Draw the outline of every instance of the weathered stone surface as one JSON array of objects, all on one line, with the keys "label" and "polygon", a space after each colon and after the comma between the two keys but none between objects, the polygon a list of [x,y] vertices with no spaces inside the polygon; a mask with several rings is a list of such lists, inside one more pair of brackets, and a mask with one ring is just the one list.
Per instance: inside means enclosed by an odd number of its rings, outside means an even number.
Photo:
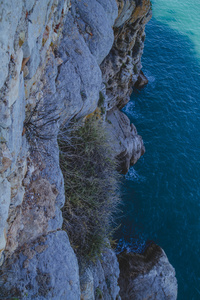
[{"label": "weathered stone surface", "polygon": [[0,259],[2,254],[2,253],[6,245],[6,222],[8,217],[8,213],[9,209],[11,192],[10,183],[5,179],[4,181],[0,182]]},{"label": "weathered stone surface", "polygon": [[32,50],[36,44],[36,41],[39,36],[42,35],[45,29],[45,24],[48,19],[48,18],[51,8],[53,0],[44,0],[41,2],[42,1],[37,1],[33,9],[33,10],[29,16],[28,33],[28,44],[30,55],[26,54],[25,58],[26,57],[30,56]]},{"label": "weathered stone surface", "polygon": [[29,12],[33,7],[36,1],[37,0],[26,0],[25,5],[26,3],[26,10]]},{"label": "weathered stone surface", "polygon": [[12,253],[16,250],[16,248],[23,245],[27,242],[33,240],[39,236],[48,232],[48,224],[49,220],[55,216],[55,200],[57,195],[57,191],[55,187],[50,184],[47,180],[40,178],[36,179],[38,180],[32,182],[30,186],[26,190],[25,197],[21,209],[19,208],[16,216],[9,229],[9,233],[8,237],[6,250]]},{"label": "weathered stone surface", "polygon": [[150,0],[135,1],[129,0],[128,1],[122,0],[117,1],[119,11],[118,12],[118,17],[115,22],[114,29],[115,40],[112,48],[108,56],[104,60],[101,65],[101,69],[103,74],[103,80],[106,84],[106,91],[108,98],[108,109],[111,109],[116,106],[121,108],[128,103],[132,89],[140,73],[142,67],[141,62],[141,58],[143,51],[145,36],[144,29],[151,16]]},{"label": "weathered stone surface", "polygon": [[118,14],[118,10],[117,8],[116,1],[112,0],[95,0],[104,8],[106,15],[107,13],[107,19],[109,23],[110,21],[110,27],[111,25],[112,27],[115,22],[116,18]]},{"label": "weathered stone surface", "polygon": [[81,295],[81,299],[84,300],[94,300],[95,298],[94,284],[94,280],[93,275],[92,268],[88,267],[88,268],[84,270],[82,274],[80,274],[80,279]]},{"label": "weathered stone surface", "polygon": [[143,255],[139,254],[124,252],[118,255],[120,270],[119,282],[120,290],[120,295],[123,300],[135,299],[136,300],[149,299],[166,300],[168,299],[173,300],[177,299],[177,281],[175,277],[175,271],[169,262],[165,253],[158,245],[152,244],[145,252]]},{"label": "weathered stone surface", "polygon": [[95,58],[91,54],[83,38],[80,34],[73,20],[72,16],[68,15],[65,22],[62,41],[58,50],[58,55],[64,61],[59,67],[58,75],[56,80],[57,82],[55,98],[60,98],[63,102],[64,108],[65,120],[69,119],[76,115],[79,117],[84,116],[94,111],[97,106],[101,84],[101,72]]},{"label": "weathered stone surface", "polygon": [[11,111],[11,117],[12,123],[9,129],[9,138],[7,142],[8,146],[9,149],[12,154],[13,158],[13,164],[15,164],[18,156],[21,150],[23,143],[24,138],[23,138],[22,134],[23,130],[23,124],[25,117],[25,105],[24,88],[24,84],[23,75],[22,73],[20,74],[18,92],[18,97],[13,105],[12,104]]},{"label": "weathered stone surface", "polygon": [[81,269],[80,275],[81,293],[81,299],[84,300],[102,299],[107,300],[117,299],[120,300],[119,291],[118,281],[119,273],[119,267],[117,259],[115,253],[110,249],[103,249],[106,251],[103,251],[100,260],[86,268],[84,266],[84,270]]},{"label": "weathered stone surface", "polygon": [[22,62],[23,57],[23,53],[21,49],[19,49],[15,55],[14,59],[13,57],[15,68],[13,71],[12,75],[13,75],[10,81],[9,80],[9,85],[8,95],[6,96],[8,103],[9,108],[16,100],[18,97],[19,92],[20,74]]},{"label": "weathered stone surface", "polygon": [[147,83],[148,85],[148,80],[147,78],[142,71],[143,70],[141,70],[137,80],[134,86],[137,88],[140,88],[138,89],[143,88]]},{"label": "weathered stone surface", "polygon": [[107,113],[107,127],[111,134],[110,135],[112,140],[111,143],[113,150],[114,156],[118,158],[119,164],[119,171],[125,174],[128,170],[130,166],[136,163],[139,158],[144,154],[145,150],[141,136],[138,135],[135,126],[132,124],[130,124],[130,121],[127,116],[116,108]]},{"label": "weathered stone surface", "polygon": [[[112,23],[117,16],[117,6],[115,0],[111,0],[106,3],[105,1],[101,2],[94,0],[88,0],[84,1],[72,0],[72,11],[77,23],[78,23],[80,32],[82,33],[87,44],[92,54],[96,57],[98,64],[100,64],[109,52],[111,48],[114,41],[114,37],[112,27]],[[112,18],[108,18],[109,15]]]},{"label": "weathered stone surface", "polygon": [[133,12],[136,7],[136,1],[132,0],[122,1],[124,0],[119,0],[118,2],[117,0],[118,8],[118,16],[116,20],[114,25],[115,27],[119,27],[123,25],[131,16]]},{"label": "weathered stone surface", "polygon": [[[5,142],[5,140],[3,140],[2,139],[0,150],[0,174],[2,174],[11,166],[12,162],[12,156]],[[2,138],[3,139],[3,136]],[[5,139],[5,136],[4,138]]]},{"label": "weathered stone surface", "polygon": [[67,235],[64,231],[58,231],[38,239],[31,244],[27,244],[23,249],[13,255],[12,258],[7,260],[4,266],[8,272],[5,271],[3,279],[3,284],[0,288],[1,296],[9,297],[11,296],[20,297],[20,299],[36,299],[40,300],[53,299],[55,300],[60,299],[67,300],[71,299],[76,300],[80,300],[79,270],[76,257],[69,243]]},{"label": "weathered stone surface", "polygon": [[[108,297],[106,293],[105,292],[104,298],[108,300],[110,295],[110,299],[116,299],[120,300],[119,293],[120,288],[119,288],[118,284],[119,270],[119,266],[118,262],[116,258],[116,255],[113,250],[109,249],[105,249],[105,250],[102,254],[102,259],[101,263],[104,273],[105,281],[107,286],[108,292]],[[97,280],[95,283],[98,284]]]},{"label": "weathered stone surface", "polygon": [[14,42],[14,35],[21,15],[22,7],[22,0],[13,0],[9,1],[1,1],[0,4],[0,21],[1,19],[0,26],[0,67],[1,65],[0,72],[0,88],[2,87],[5,81],[8,74],[8,64],[10,60],[10,56],[13,52]]}]

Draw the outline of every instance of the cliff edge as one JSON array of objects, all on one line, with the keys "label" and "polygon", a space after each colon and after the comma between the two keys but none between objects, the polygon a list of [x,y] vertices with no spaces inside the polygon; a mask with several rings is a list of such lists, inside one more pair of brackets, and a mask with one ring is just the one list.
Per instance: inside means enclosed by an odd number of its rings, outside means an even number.
[{"label": "cliff edge", "polygon": [[[120,172],[126,173],[130,166],[135,163],[145,151],[142,139],[138,134],[136,128],[120,110],[128,102],[133,84],[142,84],[141,61],[145,37],[145,25],[151,17],[150,0],[43,0],[12,0],[1,2],[0,7],[0,129],[0,289],[1,299],[107,299],[125,299],[120,293],[119,264],[113,250],[106,248],[101,254],[98,260],[84,266],[79,264],[66,232],[62,229],[63,219],[61,210],[65,202],[64,178],[59,165],[59,149],[57,140],[60,128],[76,119],[82,120],[95,112],[100,115],[112,137],[111,142],[113,156],[118,158]],[[176,288],[176,280],[173,271],[172,289]],[[165,264],[161,265],[160,269],[165,268]],[[170,263],[166,262],[168,268]]]}]

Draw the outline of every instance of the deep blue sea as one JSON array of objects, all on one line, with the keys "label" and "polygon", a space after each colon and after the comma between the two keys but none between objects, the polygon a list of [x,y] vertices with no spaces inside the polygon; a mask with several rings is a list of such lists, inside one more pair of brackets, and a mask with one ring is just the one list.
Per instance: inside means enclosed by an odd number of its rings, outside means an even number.
[{"label": "deep blue sea", "polygon": [[142,90],[135,90],[131,96],[131,100],[123,110],[135,125],[145,144],[146,152],[143,156],[124,178],[123,187],[123,198],[124,202],[122,224],[118,234],[121,238],[121,244],[132,243],[132,249],[140,251],[146,240],[153,240],[163,248],[166,253],[171,264],[175,267],[178,284],[178,300],[200,300],[200,0],[189,1],[165,0],[153,0],[153,17],[146,27],[146,36],[144,52],[142,60],[143,70],[149,80],[149,84]]}]

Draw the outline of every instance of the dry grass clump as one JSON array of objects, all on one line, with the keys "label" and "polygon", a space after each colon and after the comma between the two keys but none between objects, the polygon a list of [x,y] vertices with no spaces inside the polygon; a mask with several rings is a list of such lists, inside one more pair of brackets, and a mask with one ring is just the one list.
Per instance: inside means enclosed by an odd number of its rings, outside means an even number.
[{"label": "dry grass clump", "polygon": [[116,211],[119,200],[118,184],[119,180],[119,176],[116,170],[116,161],[113,160],[110,147],[108,141],[108,136],[105,132],[105,129],[101,121],[97,120],[93,117],[88,120],[83,124],[75,124],[62,130],[59,138],[60,154],[60,164],[64,177],[65,185],[66,201],[63,210],[63,219],[64,217],[63,229],[67,231],[71,243],[78,256],[93,260],[101,253],[102,249],[105,245],[107,239],[112,232],[113,217]]}]

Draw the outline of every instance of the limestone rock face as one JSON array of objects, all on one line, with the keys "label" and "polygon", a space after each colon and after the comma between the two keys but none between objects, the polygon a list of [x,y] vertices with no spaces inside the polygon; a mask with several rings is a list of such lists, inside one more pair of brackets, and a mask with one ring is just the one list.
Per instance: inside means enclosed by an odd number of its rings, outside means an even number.
[{"label": "limestone rock face", "polygon": [[136,300],[149,299],[166,300],[168,299],[173,300],[177,299],[177,281],[175,275],[175,271],[169,262],[165,253],[159,246],[153,244],[149,246],[143,255],[139,254],[131,253],[124,252],[118,255],[119,264],[120,270],[119,282],[120,290],[120,295],[123,300],[136,299]]},{"label": "limestone rock face", "polygon": [[[99,64],[109,52],[114,40],[114,36],[112,27],[117,16],[117,6],[115,0],[105,1],[89,1],[84,5],[81,1],[55,0],[36,1],[38,0],[18,1],[13,0],[11,4],[0,3],[1,23],[0,64],[1,68],[0,81],[0,109],[0,186],[1,190],[0,199],[0,261],[1,269],[0,294],[7,298],[12,297],[43,299],[80,299],[79,270],[77,259],[71,247],[66,233],[62,231],[62,214],[61,209],[65,200],[63,176],[59,166],[59,151],[57,143],[57,136],[60,124],[66,122],[75,117],[80,118],[92,113],[96,109],[99,98],[99,92],[102,86],[102,75]],[[110,295],[118,293],[117,280],[117,275],[112,282],[112,290],[106,292]],[[81,30],[80,26],[84,23],[85,27]],[[17,13],[13,11],[13,7],[17,8]],[[118,265],[113,252],[116,263],[116,272]],[[113,276],[107,272],[105,276]],[[78,9],[82,17],[79,18]]]},{"label": "limestone rock face", "polygon": [[105,249],[102,254],[100,259],[95,264],[91,264],[88,268],[80,271],[81,298],[81,299],[86,300],[93,300],[91,299],[97,300],[102,299],[109,300],[116,299],[120,300],[119,291],[119,287],[117,282],[119,275],[119,265],[115,254],[113,250],[109,249]]},{"label": "limestone rock face", "polygon": [[135,126],[131,124],[129,118],[123,113],[116,108],[109,111],[107,115],[107,121],[108,119],[107,126],[112,140],[111,143],[113,150],[114,156],[118,158],[119,164],[119,171],[124,174],[127,173],[131,165],[135,164],[140,157],[145,153],[145,149],[142,138],[137,133]]},{"label": "limestone rock face", "polygon": [[5,271],[3,279],[4,284],[0,288],[1,296],[9,299],[14,295],[23,299],[41,299],[39,300],[48,299],[70,299],[79,300],[80,298],[79,269],[76,257],[69,243],[69,240],[66,233],[62,231],[58,231],[36,239],[33,243],[26,245],[19,251],[15,253],[7,263],[3,266],[2,271]]},{"label": "limestone rock face", "polygon": [[101,72],[96,60],[91,53],[77,27],[74,23],[74,18],[70,15],[68,15],[65,22],[63,30],[63,38],[57,52],[57,54],[63,62],[59,66],[58,74],[56,80],[56,93],[54,94],[55,102],[59,101],[64,108],[63,113],[65,119],[69,119],[75,116],[79,117],[87,115],[96,109],[99,97],[99,91],[101,87],[102,77]]},{"label": "limestone rock face", "polygon": [[[22,0],[18,1],[19,0],[13,0],[9,1],[1,1],[0,6],[0,18],[1,22],[0,31],[0,63],[1,67],[0,72],[0,88],[2,88],[8,74],[8,65],[10,60],[10,56],[14,51],[14,37],[17,26],[20,19],[21,14],[22,10]],[[15,7],[15,10],[12,8]]]},{"label": "limestone rock face", "polygon": [[126,173],[131,165],[136,163],[140,156],[144,154],[145,150],[141,137],[138,135],[134,125],[130,123],[122,112],[116,111],[126,105],[130,98],[132,88],[137,81],[139,87],[147,83],[144,80],[145,76],[141,77],[142,72],[141,57],[143,52],[145,36],[145,25],[151,18],[150,0],[141,0],[137,1],[131,0],[117,0],[118,10],[118,16],[115,21],[114,26],[114,43],[110,52],[101,64],[101,68],[103,76],[103,81],[106,87],[106,106],[108,111],[107,116],[108,121],[115,125],[109,126],[113,135],[118,139],[117,143],[113,141],[113,148],[119,160],[121,172]]},{"label": "limestone rock face", "polygon": [[98,64],[100,64],[109,52],[113,44],[114,40],[114,36],[112,28],[114,21],[117,16],[117,6],[116,2],[112,0],[107,1],[85,0],[86,1],[72,0],[72,11],[79,28],[80,32],[82,33],[85,40],[91,52],[97,60]]},{"label": "limestone rock face", "polygon": [[141,57],[143,52],[145,36],[145,25],[151,18],[150,0],[132,1],[119,0],[121,1],[117,1],[118,7],[118,16],[114,25],[114,34],[115,38],[113,46],[108,56],[104,60],[101,65],[101,69],[103,74],[103,81],[106,82],[106,92],[108,96],[108,108],[111,109],[115,106],[122,108],[129,100],[132,89],[137,79],[141,69]]},{"label": "limestone rock face", "polygon": [[95,110],[100,99],[100,92],[104,95],[103,118],[112,135],[113,156],[117,156],[120,162],[120,171],[126,173],[130,165],[135,163],[144,152],[143,143],[134,126],[119,109],[127,103],[132,87],[137,80],[141,67],[141,58],[145,35],[144,31],[145,25],[151,16],[149,0],[43,0],[11,0],[0,2],[0,267],[0,296],[6,299],[15,297],[21,299],[62,299],[66,300],[91,299],[120,299],[118,282],[119,268],[115,253],[109,249],[105,250],[97,263],[86,266],[80,273],[76,256],[69,242],[67,233],[62,230],[62,208],[65,201],[65,193],[63,176],[59,164],[59,151],[57,139],[60,126],[75,118],[84,118]]}]

